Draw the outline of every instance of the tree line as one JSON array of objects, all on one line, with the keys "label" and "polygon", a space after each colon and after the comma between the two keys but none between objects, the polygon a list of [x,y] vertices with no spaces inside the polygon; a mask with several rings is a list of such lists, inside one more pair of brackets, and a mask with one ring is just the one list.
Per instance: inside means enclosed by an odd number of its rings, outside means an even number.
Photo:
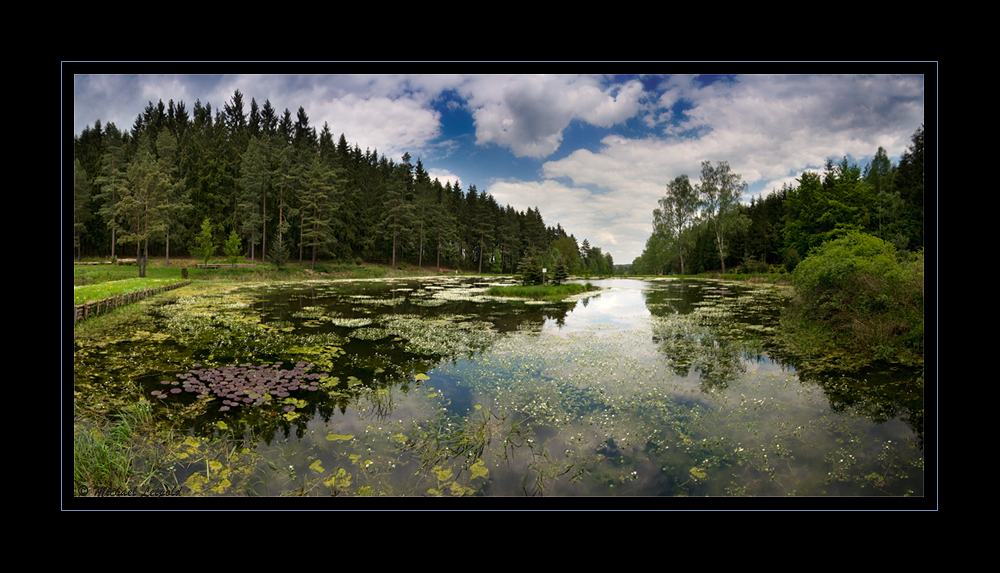
[{"label": "tree line", "polygon": [[863,169],[844,158],[838,163],[828,160],[823,173],[805,172],[797,180],[797,185],[786,184],[765,196],[752,198],[748,206],[739,200],[747,186],[726,162],[703,162],[700,183],[693,185],[685,174],[667,183],[666,192],[653,212],[653,230],[641,255],[634,260],[630,272],[636,274],[698,273],[719,270],[758,273],[780,270],[791,271],[810,251],[824,243],[858,231],[892,244],[901,255],[924,248],[924,129],[921,125],[911,137],[911,143],[896,165],[890,161],[884,148],[879,147],[871,163]]},{"label": "tree line", "polygon": [[165,256],[169,266],[171,254],[199,252],[202,245],[232,245],[235,235],[247,259],[280,265],[295,260],[315,266],[317,260],[382,262],[395,267],[401,263],[495,273],[516,273],[528,259],[551,266],[562,259],[572,273],[611,274],[614,268],[612,256],[584,240],[582,246],[559,225],[547,227],[537,207],[521,211],[500,204],[488,193],[431,178],[418,158],[415,165],[407,152],[398,163],[373,150],[349,145],[343,133],[336,142],[327,122],[317,133],[302,106],[294,117],[287,108],[280,114],[267,99],[261,107],[252,98],[247,112],[243,94],[237,89],[231,99],[213,113],[212,105],[197,100],[189,114],[184,102],[151,103],[138,115],[129,131],[97,121],[74,137],[73,246],[75,258]]}]

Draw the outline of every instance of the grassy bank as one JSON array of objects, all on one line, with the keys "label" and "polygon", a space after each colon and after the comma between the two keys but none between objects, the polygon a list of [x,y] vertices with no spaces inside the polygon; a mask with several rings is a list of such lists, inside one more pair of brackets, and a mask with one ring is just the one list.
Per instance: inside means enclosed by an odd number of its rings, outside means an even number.
[{"label": "grassy bank", "polygon": [[595,287],[589,283],[585,284],[538,285],[522,286],[492,286],[488,292],[492,296],[500,296],[524,298],[535,300],[557,301],[569,296],[593,290]]},{"label": "grassy bank", "polygon": [[181,281],[172,279],[130,278],[74,287],[74,305],[79,305],[140,290],[153,288],[172,284]]},{"label": "grassy bank", "polygon": [[[388,265],[318,262],[314,271],[310,264],[287,264],[280,267],[270,264],[257,263],[250,267],[206,269],[195,268],[202,261],[172,258],[168,267],[164,259],[151,259],[146,269],[146,279],[173,282],[182,281],[182,269],[187,268],[188,280],[268,281],[308,279],[320,278],[349,279],[392,278],[397,277],[438,275],[436,269],[417,269],[411,266],[392,270]],[[134,265],[73,265],[74,283],[76,287],[128,279],[138,279],[138,268]],[[226,264],[226,260],[213,260],[209,264]],[[240,260],[238,264],[250,264],[249,260]]]}]

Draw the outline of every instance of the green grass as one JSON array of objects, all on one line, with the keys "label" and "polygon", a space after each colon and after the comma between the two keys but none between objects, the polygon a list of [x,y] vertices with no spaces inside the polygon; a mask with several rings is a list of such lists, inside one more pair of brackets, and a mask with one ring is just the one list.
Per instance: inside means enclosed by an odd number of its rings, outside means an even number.
[{"label": "green grass", "polygon": [[98,283],[84,286],[74,287],[74,306],[143,289],[159,287],[178,282],[182,279],[129,278]]},{"label": "green grass", "polygon": [[[388,278],[412,276],[437,275],[436,271],[418,270],[408,266],[406,270],[395,270],[383,265],[361,265],[333,262],[318,262],[314,271],[309,261],[301,265],[296,262],[278,267],[274,265],[257,263],[251,267],[241,268],[222,267],[217,269],[204,269],[194,268],[201,260],[171,258],[170,267],[165,266],[165,259],[151,259],[146,271],[146,279],[161,279],[169,283],[182,281],[182,267],[188,270],[188,279],[196,281],[205,280],[264,281],[324,278],[339,279]],[[107,282],[138,278],[138,268],[134,265],[74,265],[74,285],[78,287],[94,285]],[[209,264],[227,264],[223,259],[213,260]],[[238,264],[250,264],[249,260],[240,260]]]},{"label": "green grass", "polygon": [[495,286],[490,288],[488,294],[495,296],[500,296],[526,298],[536,300],[543,300],[556,301],[572,295],[593,290],[593,286],[588,283],[582,284],[542,285],[520,286]]},{"label": "green grass", "polygon": [[150,425],[152,418],[152,412],[148,403],[139,403],[120,413],[117,421],[106,430],[96,427],[79,427],[74,434],[73,450],[74,458],[74,484],[79,492],[84,485],[92,491],[96,488],[106,488],[117,491],[124,490],[130,486],[133,478],[133,449],[136,431],[141,427]]}]

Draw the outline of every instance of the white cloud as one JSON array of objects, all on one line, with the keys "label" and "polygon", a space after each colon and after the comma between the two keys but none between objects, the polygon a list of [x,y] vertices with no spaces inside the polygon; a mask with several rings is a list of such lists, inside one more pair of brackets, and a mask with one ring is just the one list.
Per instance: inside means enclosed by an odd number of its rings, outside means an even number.
[{"label": "white cloud", "polygon": [[494,144],[507,147],[517,156],[541,158],[553,154],[562,143],[564,130],[573,119],[580,119],[599,126],[607,127],[623,121],[639,112],[642,89],[640,82],[633,81],[621,86],[603,87],[600,78],[584,76],[551,76],[520,75],[516,76],[472,76],[463,86],[463,92],[475,121],[477,145]]},{"label": "white cloud", "polygon": [[601,247],[604,252],[610,252],[618,263],[629,262],[640,254],[650,230],[652,206],[648,206],[643,199],[619,192],[596,193],[582,187],[571,187],[550,179],[537,182],[505,181],[493,183],[486,191],[494,197],[500,205],[510,205],[520,212],[530,208],[539,208],[546,225],[554,227],[558,223],[580,243],[587,238],[592,245]]},{"label": "white cloud", "polygon": [[325,120],[337,138],[342,132],[352,145],[356,144],[362,149],[373,148],[396,162],[406,151],[416,158],[418,150],[423,148],[440,135],[440,118],[437,112],[422,105],[419,101],[406,97],[395,99],[384,97],[362,98],[354,94],[348,94],[337,99],[315,101],[309,110],[311,123],[319,129]]},{"label": "white cloud", "polygon": [[[326,120],[336,139],[343,132],[351,145],[374,149],[396,161],[405,151],[417,158],[436,146],[442,156],[459,149],[458,140],[441,141],[441,117],[432,104],[453,89],[474,121],[476,143],[508,148],[518,157],[546,158],[564,145],[563,133],[574,119],[607,128],[638,116],[656,132],[632,137],[627,131],[605,137],[599,148],[570,150],[567,156],[541,164],[541,181],[528,182],[504,180],[510,174],[498,173],[488,190],[499,202],[519,209],[538,206],[549,225],[560,222],[566,230],[613,253],[618,262],[629,262],[641,252],[650,231],[651,213],[669,180],[684,173],[697,183],[701,160],[726,161],[746,182],[765,192],[791,182],[805,170],[822,168],[827,158],[868,158],[881,146],[897,158],[910,143],[910,136],[923,120],[923,78],[919,76],[834,76],[830,75],[746,76],[706,85],[694,75],[668,75],[650,95],[638,80],[608,87],[606,78],[598,76],[493,75],[211,76],[109,76],[83,76],[75,80],[75,129],[99,119],[127,130],[148,101],[184,100],[190,113],[196,98],[219,110],[238,88],[245,96],[247,113],[251,96],[261,105],[268,98],[280,114],[287,106],[293,115],[301,105],[318,131]],[[433,177],[455,183],[460,176],[427,165]]]},{"label": "white cloud", "polygon": [[[691,105],[679,127],[673,126],[663,137],[629,138],[617,134],[603,138],[601,148],[593,152],[581,148],[561,159],[543,163],[543,177],[569,181],[574,188],[598,188],[590,198],[601,214],[574,219],[598,246],[613,238],[630,261],[641,252],[650,231],[652,213],[669,180],[686,173],[697,184],[701,161],[726,161],[748,183],[767,191],[780,188],[783,182],[792,183],[808,168],[822,168],[827,158],[870,157],[881,144],[891,156],[898,156],[910,142],[909,138],[922,121],[923,85],[919,78],[885,76],[863,77],[805,76],[772,77],[758,76],[740,77],[736,83],[721,82],[703,87],[691,77],[672,77],[660,87],[667,88],[658,101],[666,107],[684,99]],[[700,126],[703,132],[699,137],[680,137],[675,134]],[[668,120],[667,110],[659,109],[652,114]]]},{"label": "white cloud", "polygon": [[456,183],[461,184],[460,177],[445,169],[429,169],[428,174],[431,181],[438,179],[443,186],[450,182],[453,187]]}]

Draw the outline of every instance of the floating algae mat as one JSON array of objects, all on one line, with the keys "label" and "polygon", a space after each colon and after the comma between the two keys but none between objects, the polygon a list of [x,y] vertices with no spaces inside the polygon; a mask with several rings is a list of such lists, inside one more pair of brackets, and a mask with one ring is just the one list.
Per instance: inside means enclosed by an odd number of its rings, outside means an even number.
[{"label": "floating algae mat", "polygon": [[183,495],[448,496],[923,496],[923,372],[892,364],[862,372],[803,370],[772,341],[788,294],[784,289],[705,280],[594,280],[597,292],[562,302],[538,304],[487,294],[490,286],[514,282],[503,278],[441,277],[421,280],[331,281],[262,284],[194,296],[173,295],[153,309],[141,332],[120,333],[114,341],[76,349],[76,402],[113,409],[114,399],[134,384],[136,400],[149,400],[165,443],[148,482],[176,485]]}]

